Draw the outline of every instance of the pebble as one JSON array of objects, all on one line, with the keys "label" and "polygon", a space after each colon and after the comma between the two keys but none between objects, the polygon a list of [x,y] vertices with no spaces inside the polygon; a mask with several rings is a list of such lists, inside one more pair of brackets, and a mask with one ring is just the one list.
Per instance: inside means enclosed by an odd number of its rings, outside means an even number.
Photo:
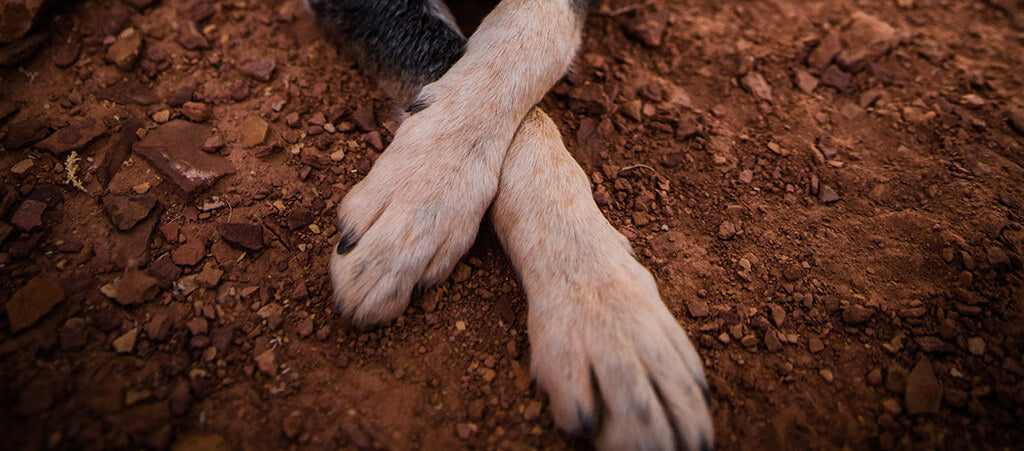
[{"label": "pebble", "polygon": [[164,179],[170,182],[190,198],[212,186],[216,181],[222,177],[235,172],[234,166],[226,159],[203,151],[203,146],[212,135],[212,128],[206,125],[198,124],[183,120],[173,120],[147,133],[145,137],[134,145],[134,151],[151,164]]},{"label": "pebble", "polygon": [[728,240],[733,237],[736,233],[736,229],[734,225],[730,221],[726,220],[721,223],[718,232],[718,237],[722,240]]},{"label": "pebble", "polygon": [[826,382],[831,383],[834,381],[834,375],[831,370],[825,369],[819,370],[819,374]]},{"label": "pebble", "polygon": [[32,199],[26,199],[18,206],[10,218],[10,223],[21,231],[27,232],[43,227],[42,216],[47,207],[47,203]]},{"label": "pebble", "polygon": [[882,406],[885,411],[893,415],[898,415],[902,412],[902,408],[898,400],[892,398],[888,398],[882,401]]},{"label": "pebble", "polygon": [[849,86],[852,80],[852,76],[835,65],[829,65],[819,80],[820,85],[830,86],[835,88],[840,91],[845,91]]},{"label": "pebble", "polygon": [[[181,110],[182,114],[190,120],[194,122],[205,122],[210,119],[212,112],[212,108],[207,104],[200,102],[188,101],[182,105]],[[204,144],[204,150],[207,148]]]},{"label": "pebble", "polygon": [[188,50],[201,50],[210,48],[209,42],[203,34],[198,29],[196,23],[190,20],[186,20],[181,22],[180,32],[176,40],[183,47]]},{"label": "pebble", "polygon": [[368,103],[361,103],[353,114],[352,118],[357,126],[367,132],[375,130],[377,126],[374,110],[372,105]]},{"label": "pebble", "polygon": [[815,354],[824,351],[824,344],[820,338],[816,337],[810,337],[808,344],[808,349],[810,353]]},{"label": "pebble", "polygon": [[267,122],[259,116],[251,115],[242,121],[238,128],[242,136],[240,144],[244,148],[253,147],[262,144],[266,138],[268,127]]},{"label": "pebble", "polygon": [[34,160],[30,158],[26,158],[11,166],[10,171],[12,174],[19,175],[23,175],[31,169],[34,165]]},{"label": "pebble", "polygon": [[749,91],[761,100],[772,102],[772,89],[761,74],[752,70],[746,74],[741,80],[741,84]]},{"label": "pebble", "polygon": [[795,76],[796,84],[799,89],[806,94],[811,94],[817,87],[820,81],[816,77],[807,71],[802,69],[797,69]]},{"label": "pebble", "polygon": [[709,316],[710,312],[709,306],[707,302],[701,301],[692,301],[687,304],[687,307],[690,315],[694,318],[703,318]]},{"label": "pebble", "polygon": [[11,332],[15,333],[33,324],[65,299],[65,294],[59,282],[47,276],[39,276],[31,279],[23,286],[16,291],[6,303],[6,311]]},{"label": "pebble", "polygon": [[986,252],[987,257],[988,261],[992,266],[996,267],[1009,266],[1010,262],[1010,259],[1006,252],[1000,248],[996,247],[989,247]]},{"label": "pebble", "polygon": [[216,228],[219,235],[227,242],[251,251],[256,251],[262,249],[263,245],[263,226],[246,223],[217,223]]},{"label": "pebble", "polygon": [[200,287],[209,288],[214,288],[219,284],[224,273],[224,271],[219,269],[214,266],[213,262],[208,262],[204,267],[204,269],[196,276],[195,281]]},{"label": "pebble", "polygon": [[254,357],[255,362],[259,370],[265,374],[273,376],[272,375],[276,374],[278,366],[276,361],[276,357],[273,349],[268,349]]},{"label": "pebble", "polygon": [[852,22],[843,32],[843,41],[848,44],[836,57],[836,61],[847,70],[859,71],[865,68],[872,61],[888,53],[899,40],[899,36],[895,28],[876,17],[859,11],[852,14]]},{"label": "pebble", "polygon": [[972,337],[967,340],[967,348],[970,353],[976,356],[981,356],[985,354],[986,345],[984,341],[981,337]]},{"label": "pebble", "polygon": [[535,400],[531,400],[524,409],[523,414],[523,418],[527,421],[531,421],[539,417],[541,412],[542,406],[542,402]]},{"label": "pebble", "polygon": [[200,240],[191,240],[180,246],[171,252],[171,257],[174,263],[181,266],[192,266],[200,262],[205,256],[206,250],[204,242]]},{"label": "pebble", "polygon": [[843,308],[842,314],[842,318],[845,323],[852,325],[862,324],[870,319],[874,313],[874,309],[863,306],[859,304],[850,304]]},{"label": "pebble", "polygon": [[769,309],[771,313],[771,319],[775,326],[781,328],[785,321],[786,315],[785,309],[780,306],[776,305],[770,305]]},{"label": "pebble", "polygon": [[159,292],[158,281],[136,268],[127,268],[120,277],[108,284],[101,287],[101,292],[109,298],[113,299],[122,305],[137,305],[150,300]]},{"label": "pebble", "polygon": [[224,145],[223,138],[219,135],[213,135],[203,143],[202,150],[209,153],[214,153],[220,150]]},{"label": "pebble", "polygon": [[302,338],[307,338],[312,334],[314,327],[313,319],[311,317],[307,317],[301,321],[298,325],[297,330],[298,335]]},{"label": "pebble", "polygon": [[934,414],[939,412],[943,391],[940,383],[934,373],[932,365],[927,358],[922,358],[915,366],[906,379],[905,400],[907,413],[912,415],[925,414]]},{"label": "pebble", "polygon": [[127,27],[118,36],[116,42],[109,46],[105,54],[105,59],[119,68],[124,71],[129,71],[135,64],[140,54],[143,42],[142,36],[133,27]]},{"label": "pebble", "polygon": [[820,202],[825,203],[833,203],[842,199],[837,192],[830,186],[825,184],[820,184],[818,192],[818,198]]},{"label": "pebble", "polygon": [[837,54],[842,50],[842,46],[839,34],[835,31],[831,31],[823,37],[808,57],[808,66],[815,70],[819,70],[823,69],[829,65]]},{"label": "pebble", "polygon": [[462,440],[468,440],[472,433],[474,428],[470,424],[466,423],[459,423],[455,425],[455,432],[458,437]]},{"label": "pebble", "polygon": [[627,36],[633,40],[649,47],[657,47],[661,46],[669,20],[669,16],[667,12],[660,10],[643,14],[639,14],[631,20],[627,22],[623,25],[623,30]]},{"label": "pebble", "polygon": [[120,354],[125,354],[133,351],[138,337],[139,329],[137,328],[133,328],[124,334],[114,339],[112,343],[112,346],[115,351]]},{"label": "pebble", "polygon": [[738,178],[739,182],[744,184],[748,184],[752,183],[753,177],[753,171],[748,169],[741,171]]},{"label": "pebble", "polygon": [[882,384],[883,380],[882,372],[881,368],[875,368],[870,372],[868,373],[867,377],[867,381],[869,385],[874,386],[879,386]]},{"label": "pebble", "polygon": [[157,204],[158,197],[153,194],[137,194],[133,195],[113,194],[108,194],[102,198],[102,204],[108,216],[116,228],[121,231],[126,231],[132,229],[140,222],[149,216],[151,212]]},{"label": "pebble", "polygon": [[240,71],[244,74],[256,80],[264,82],[270,81],[276,68],[276,61],[273,59],[263,59],[261,60],[251,61],[241,66]]},{"label": "pebble", "polygon": [[1024,108],[1018,107],[1010,107],[1006,112],[1007,123],[1018,133],[1024,136]]}]

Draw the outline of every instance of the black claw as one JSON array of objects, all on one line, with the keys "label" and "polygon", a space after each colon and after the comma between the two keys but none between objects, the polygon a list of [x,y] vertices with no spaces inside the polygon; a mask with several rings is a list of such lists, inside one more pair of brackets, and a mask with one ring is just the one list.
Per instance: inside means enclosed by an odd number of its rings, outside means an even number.
[{"label": "black claw", "polygon": [[580,436],[586,440],[593,442],[596,438],[598,429],[596,421],[593,414],[585,409],[581,406],[577,404],[578,420],[580,424]]},{"label": "black claw", "polygon": [[706,436],[702,436],[701,441],[699,447],[700,451],[711,451],[712,447],[710,445]]},{"label": "black claw", "polygon": [[711,398],[709,389],[705,382],[699,384],[700,389],[707,408],[711,409],[712,405],[711,402]]},{"label": "black claw", "polygon": [[417,112],[421,111],[429,106],[427,101],[423,98],[418,98],[412,102],[406,110],[406,113],[413,114],[417,113]]},{"label": "black claw", "polygon": [[350,232],[346,232],[342,234],[336,249],[337,255],[342,255],[346,254],[354,248],[358,242],[358,238],[355,237],[354,233]]},{"label": "black claw", "polygon": [[420,298],[428,288],[421,284],[422,283],[417,283],[413,288],[410,297],[411,300],[415,300]]}]

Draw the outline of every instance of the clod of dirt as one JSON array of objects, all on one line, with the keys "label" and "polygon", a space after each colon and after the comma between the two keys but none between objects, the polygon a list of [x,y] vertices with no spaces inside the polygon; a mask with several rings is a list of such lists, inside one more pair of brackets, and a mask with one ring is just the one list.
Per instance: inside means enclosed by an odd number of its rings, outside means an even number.
[{"label": "clod of dirt", "polygon": [[117,39],[107,50],[104,57],[109,62],[124,71],[129,71],[135,64],[141,52],[143,41],[142,37],[134,28],[130,27],[125,29],[118,35]]},{"label": "clod of dirt", "polygon": [[268,349],[253,357],[259,370],[265,374],[273,376],[272,375],[276,374],[278,367],[273,349]]},{"label": "clod of dirt", "polygon": [[187,196],[191,197],[208,188],[220,178],[235,171],[234,166],[224,158],[204,152],[201,148],[212,133],[211,127],[182,120],[173,120],[151,131],[140,141],[134,145],[134,151],[153,165],[163,178],[171,182]]},{"label": "clod of dirt", "polygon": [[273,58],[252,61],[242,65],[239,69],[242,73],[256,80],[264,82],[270,81],[276,68],[276,62]]},{"label": "clod of dirt", "polygon": [[118,230],[125,231],[130,230],[143,220],[148,217],[156,205],[158,200],[156,195],[148,193],[146,194],[135,194],[131,195],[115,194],[109,194],[103,197],[102,202],[104,208],[114,225]]},{"label": "clod of dirt", "polygon": [[34,230],[43,226],[42,215],[47,207],[47,203],[32,199],[26,199],[19,205],[12,215],[10,219],[11,224],[20,230],[25,232]]},{"label": "clod of dirt", "polygon": [[631,20],[627,22],[623,25],[623,30],[627,36],[636,41],[649,47],[657,47],[661,46],[667,25],[669,21],[669,14],[665,11],[660,10],[647,13],[639,14]]},{"label": "clod of dirt", "polygon": [[241,146],[246,148],[256,146],[263,143],[266,137],[268,125],[261,117],[255,115],[251,115],[244,120],[239,126],[239,131],[242,135]]},{"label": "clod of dirt", "polygon": [[102,287],[100,290],[104,295],[116,301],[122,305],[137,305],[152,299],[159,292],[159,288],[157,280],[135,268],[127,268],[121,276],[110,283]]},{"label": "clod of dirt", "polygon": [[943,393],[942,387],[934,373],[932,365],[927,358],[922,358],[915,366],[907,378],[905,392],[905,402],[908,414],[914,415],[921,414],[933,414],[938,413]]},{"label": "clod of dirt", "polygon": [[6,304],[6,309],[11,332],[15,333],[33,324],[47,313],[55,306],[64,300],[65,294],[59,283],[55,280],[47,276],[39,276],[29,280],[25,285],[18,289]]},{"label": "clod of dirt", "polygon": [[216,226],[217,231],[224,240],[230,243],[241,247],[251,251],[256,251],[262,249],[263,243],[263,231],[262,226],[245,223],[218,223]]}]

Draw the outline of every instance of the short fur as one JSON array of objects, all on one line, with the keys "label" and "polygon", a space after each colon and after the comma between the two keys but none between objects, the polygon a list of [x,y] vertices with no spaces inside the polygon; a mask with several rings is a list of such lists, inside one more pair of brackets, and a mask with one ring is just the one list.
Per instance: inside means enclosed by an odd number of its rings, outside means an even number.
[{"label": "short fur", "polygon": [[[628,241],[611,226],[594,203],[588,179],[564,147],[556,126],[535,104],[566,71],[579,45],[586,0],[503,0],[465,44],[461,35],[451,22],[432,0],[394,2],[400,13],[375,1],[309,0],[322,23],[344,37],[385,88],[399,103],[415,98],[393,141],[366,177],[347,194],[338,210],[340,242],[331,256],[330,269],[338,311],[356,325],[365,326],[393,320],[405,310],[414,287],[432,285],[444,279],[471,244],[488,207],[498,235],[521,278],[529,304],[528,326],[532,352],[531,370],[540,387],[548,392],[555,421],[561,429],[593,439],[601,449],[707,449],[713,445],[708,392],[699,355],[660,299],[654,278],[636,261]],[[405,44],[425,55],[414,61],[400,60]],[[351,6],[355,4],[383,14],[368,17],[345,14],[367,10]]]}]

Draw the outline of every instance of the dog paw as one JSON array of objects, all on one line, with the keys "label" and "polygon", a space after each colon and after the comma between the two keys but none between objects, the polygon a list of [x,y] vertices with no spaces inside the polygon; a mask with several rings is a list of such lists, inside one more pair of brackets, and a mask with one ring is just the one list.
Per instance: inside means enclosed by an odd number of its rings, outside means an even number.
[{"label": "dog paw", "polygon": [[535,296],[531,301],[528,325],[532,349],[531,368],[537,383],[548,395],[556,424],[565,431],[594,440],[599,449],[617,450],[634,449],[677,449],[704,450],[713,446],[713,430],[709,411],[710,401],[702,363],[691,342],[661,301],[653,277],[624,252],[616,252],[614,256],[590,262],[578,262],[578,270],[544,279],[528,281]]},{"label": "dog paw", "polygon": [[400,127],[393,142],[375,163],[368,175],[348,192],[338,208],[339,242],[330,255],[330,270],[336,311],[356,326],[364,327],[393,320],[403,312],[416,288],[425,288],[443,280],[474,241],[479,224],[496,192],[499,169],[507,143],[497,144],[479,127],[458,123],[450,113],[431,110],[408,118]]}]

